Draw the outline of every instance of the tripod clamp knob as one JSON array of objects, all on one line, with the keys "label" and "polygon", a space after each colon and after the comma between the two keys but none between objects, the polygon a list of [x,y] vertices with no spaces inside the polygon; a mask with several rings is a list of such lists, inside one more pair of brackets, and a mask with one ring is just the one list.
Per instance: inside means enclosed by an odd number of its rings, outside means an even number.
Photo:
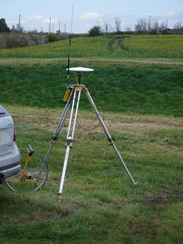
[{"label": "tripod clamp knob", "polygon": [[71,149],[72,148],[72,144],[73,140],[71,136],[69,136],[66,141],[66,146],[65,144],[66,148],[68,145]]}]

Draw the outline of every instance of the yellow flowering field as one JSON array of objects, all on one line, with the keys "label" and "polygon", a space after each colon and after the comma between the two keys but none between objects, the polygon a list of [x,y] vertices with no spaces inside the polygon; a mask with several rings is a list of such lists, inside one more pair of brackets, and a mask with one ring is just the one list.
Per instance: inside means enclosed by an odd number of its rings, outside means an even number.
[{"label": "yellow flowering field", "polygon": [[[118,36],[106,35],[107,36],[91,37],[81,37],[73,38],[71,44],[71,51],[70,55],[73,57],[84,58],[179,58],[183,58],[183,35],[119,35]],[[52,43],[44,44],[39,46],[25,47],[21,48],[3,49],[0,50],[0,58],[65,58],[68,56],[69,48],[69,39],[63,40]]]}]

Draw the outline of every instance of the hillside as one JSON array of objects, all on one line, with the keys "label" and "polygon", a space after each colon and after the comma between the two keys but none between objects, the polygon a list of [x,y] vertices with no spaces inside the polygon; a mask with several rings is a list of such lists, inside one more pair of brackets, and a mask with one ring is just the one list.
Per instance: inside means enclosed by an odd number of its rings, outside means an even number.
[{"label": "hillside", "polygon": [[[96,72],[89,74],[85,74],[82,81],[88,87],[91,94],[99,109],[103,111],[143,114],[158,114],[178,116],[183,116],[183,71],[179,66],[159,65],[150,64],[146,65],[129,63],[125,64],[115,64],[111,62],[98,62],[81,60],[79,61],[72,61],[72,66],[86,66],[94,68]],[[0,65],[0,71],[1,77],[0,88],[1,94],[0,99],[0,103],[13,104],[31,106],[56,108],[64,106],[62,99],[65,93],[66,81],[66,65],[57,60],[56,63],[42,64],[32,64],[32,61],[26,64]],[[81,108],[86,109],[86,99],[83,94]],[[75,76],[71,72],[70,77],[70,82],[74,84]]]},{"label": "hillside", "polygon": [[[89,37],[78,37],[72,39],[71,50],[71,57],[80,58],[179,58],[183,58],[183,35],[134,35],[124,36],[111,36]],[[68,40],[63,40],[57,42],[31,47],[18,48],[10,49],[4,49],[0,50],[0,58],[65,58],[68,56],[69,44]]]}]

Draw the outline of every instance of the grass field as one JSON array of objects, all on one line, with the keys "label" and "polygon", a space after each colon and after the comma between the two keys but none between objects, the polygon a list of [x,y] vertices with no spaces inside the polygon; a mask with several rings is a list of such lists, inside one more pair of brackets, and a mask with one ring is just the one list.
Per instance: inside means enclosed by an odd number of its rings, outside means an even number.
[{"label": "grass field", "polygon": [[[80,107],[73,146],[69,158],[65,184],[61,203],[57,203],[57,197],[65,152],[65,144],[68,122],[67,118],[60,136],[51,153],[48,161],[49,171],[49,176],[42,192],[12,192],[4,185],[0,185],[0,243],[6,244],[13,243],[116,243],[168,244],[175,243],[179,244],[183,242],[183,132],[183,85],[182,36],[134,36],[127,37],[115,37],[83,38],[73,39],[71,66],[84,66],[94,68],[96,72],[83,76],[83,83],[87,85],[110,133],[115,138],[116,144],[133,177],[139,183],[135,188],[132,184],[119,160],[106,139],[104,134],[89,106],[84,94],[82,94]],[[17,141],[20,150],[25,150],[29,142],[35,151],[44,157],[49,147],[51,138],[55,130],[63,109],[62,99],[65,91],[68,41],[36,47],[0,51],[0,103],[13,115],[16,127]],[[70,74],[72,83],[75,75]]]},{"label": "grass field", "polygon": [[[62,203],[57,203],[57,196],[65,150],[66,125],[48,160],[49,170],[49,178],[42,192],[30,193],[14,193],[8,190],[5,186],[1,186],[0,203],[1,208],[0,243],[68,243],[72,242],[83,243],[180,243],[183,238],[182,228],[183,220],[183,180],[182,150],[183,142],[183,119],[150,115],[125,115],[118,113],[102,113],[105,123],[116,140],[116,144],[135,180],[139,182],[138,187],[133,186],[99,126],[95,130],[85,131],[86,128],[91,129],[98,124],[92,112],[79,111],[78,121],[82,128],[77,125],[74,144],[70,154],[62,199]],[[14,116],[19,148],[24,150],[30,141],[34,149],[44,156],[48,149],[51,137],[55,129],[62,109],[45,109],[5,105]]]}]

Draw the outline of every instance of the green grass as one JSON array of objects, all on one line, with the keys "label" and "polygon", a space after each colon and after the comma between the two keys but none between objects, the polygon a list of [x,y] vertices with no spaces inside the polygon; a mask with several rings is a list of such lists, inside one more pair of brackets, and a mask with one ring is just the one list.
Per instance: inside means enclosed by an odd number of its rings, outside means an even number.
[{"label": "green grass", "polygon": [[[117,157],[105,137],[100,127],[87,131],[80,128],[77,123],[74,143],[69,158],[63,194],[61,203],[56,202],[65,151],[65,142],[68,119],[61,134],[51,153],[48,161],[49,171],[49,178],[42,192],[26,193],[15,193],[8,190],[5,185],[1,185],[0,204],[1,213],[0,236],[0,243],[68,243],[72,242],[81,243],[166,243],[180,243],[183,238],[182,228],[183,174],[182,156],[183,134],[182,126],[183,122],[182,118],[174,118],[165,116],[143,115],[123,115],[119,113],[101,113],[109,130],[116,140],[116,144],[124,159],[134,179],[139,182],[138,186],[134,187]],[[17,140],[20,150],[24,150],[29,142],[34,149],[44,157],[50,145],[50,139],[57,125],[62,109],[49,109],[15,106],[4,104],[8,110],[13,114],[16,126]],[[89,129],[95,127],[98,123],[93,113],[79,110],[78,121],[82,128]]]},{"label": "green grass", "polygon": [[[159,65],[151,64],[146,65],[142,64],[115,64],[112,62],[107,62],[101,61],[96,64],[92,61],[88,61],[87,63],[83,60],[80,65],[91,67],[95,69],[94,73],[88,74],[83,76],[83,82],[88,88],[96,104],[100,110],[105,111],[120,112],[142,114],[157,114],[179,116],[183,116],[183,72],[180,66]],[[0,87],[1,95],[0,102],[2,103],[44,107],[63,107],[62,99],[65,93],[66,81],[66,65],[60,64],[58,60],[56,63],[48,64],[29,64],[0,65],[1,80]],[[81,108],[85,109],[86,99],[82,98]],[[71,83],[75,82],[74,74],[70,73]],[[72,66],[78,66],[80,61],[72,61]]]},{"label": "green grass", "polygon": [[[135,181],[139,182],[138,186],[134,187],[117,157],[105,137],[84,95],[82,95],[74,142],[69,159],[61,204],[57,202],[57,197],[65,152],[65,144],[68,121],[64,124],[62,132],[50,155],[48,162],[49,170],[49,176],[42,192],[12,192],[4,185],[0,185],[0,211],[1,215],[0,228],[0,243],[97,243],[163,243],[181,243],[183,239],[182,225],[183,203],[183,166],[182,162],[183,128],[183,105],[182,36],[142,36],[118,37],[81,38],[73,39],[71,66],[82,66],[95,68],[95,73],[83,75],[83,83],[86,84],[111,134],[115,138],[117,146]],[[65,91],[66,77],[66,61],[68,46],[68,41],[30,48],[16,49],[0,51],[0,102],[13,115],[16,127],[17,141],[20,150],[25,150],[29,142],[37,152],[45,157],[50,144],[50,139],[54,132],[63,109],[62,99]],[[74,82],[74,75],[71,73],[71,81]],[[34,59],[37,57],[44,57],[44,59]],[[17,57],[28,57],[21,60]]]}]

